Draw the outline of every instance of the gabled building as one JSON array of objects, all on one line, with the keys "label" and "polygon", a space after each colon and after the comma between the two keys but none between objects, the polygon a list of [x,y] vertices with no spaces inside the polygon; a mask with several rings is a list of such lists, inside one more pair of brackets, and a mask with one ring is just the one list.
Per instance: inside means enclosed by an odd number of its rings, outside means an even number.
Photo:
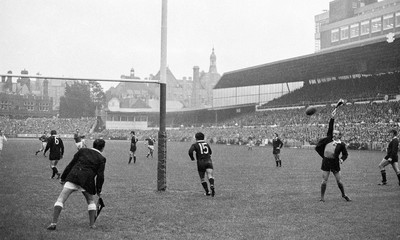
[{"label": "gabled building", "polygon": [[[155,84],[121,82],[115,87],[110,88],[106,93],[108,101],[108,107],[105,109],[106,129],[143,129],[154,126],[158,121],[158,115],[160,108],[159,85]],[[219,80],[221,76],[217,71],[216,62],[216,56],[213,48],[210,58],[210,64],[208,72],[200,71],[196,65],[193,69],[193,77],[177,79],[169,68],[167,68],[167,81],[166,109],[167,113],[182,112],[186,112],[195,109],[204,109],[212,106],[212,90]],[[134,75],[134,69],[132,68],[129,76],[122,75],[121,78],[128,79],[140,79]],[[160,71],[155,75],[150,75],[150,80],[156,80],[160,79]]]}]

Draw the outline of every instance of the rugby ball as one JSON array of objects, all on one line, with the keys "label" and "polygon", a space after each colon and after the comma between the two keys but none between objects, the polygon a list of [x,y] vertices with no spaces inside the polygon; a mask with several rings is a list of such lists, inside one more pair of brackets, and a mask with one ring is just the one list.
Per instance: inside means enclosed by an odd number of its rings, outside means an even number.
[{"label": "rugby ball", "polygon": [[316,111],[317,111],[315,107],[310,106],[308,107],[307,108],[305,112],[307,116],[308,114],[310,116],[316,113]]}]

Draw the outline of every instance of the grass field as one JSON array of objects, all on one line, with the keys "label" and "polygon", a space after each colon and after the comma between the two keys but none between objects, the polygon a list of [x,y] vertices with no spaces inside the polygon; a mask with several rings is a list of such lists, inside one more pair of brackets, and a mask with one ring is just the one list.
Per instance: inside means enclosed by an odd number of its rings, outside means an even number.
[{"label": "grass field", "polygon": [[[46,226],[50,223],[54,203],[63,187],[54,179],[50,179],[51,172],[48,159],[33,154],[41,143],[37,140],[10,139],[5,143],[0,162],[0,239],[185,239],[400,239],[400,188],[393,170],[387,169],[389,186],[378,186],[381,176],[377,166],[383,156],[384,152],[350,151],[349,159],[342,165],[342,176],[346,191],[352,202],[344,202],[332,174],[329,179],[325,203],[319,202],[321,176],[320,159],[315,151],[303,149],[282,149],[283,168],[276,168],[270,147],[255,147],[251,152],[244,146],[212,145],[216,184],[216,194],[215,198],[204,196],[197,172],[196,163],[189,160],[187,153],[190,143],[168,142],[167,175],[167,192],[157,192],[157,151],[153,159],[146,159],[146,146],[139,142],[137,154],[138,160],[136,164],[127,165],[129,141],[107,141],[104,154],[107,159],[103,196],[106,205],[96,223],[97,229],[88,229],[87,205],[82,194],[76,193],[69,198],[61,215],[56,231],[47,231]],[[73,141],[65,141],[66,151],[64,158],[58,165],[62,171],[76,151]]]}]

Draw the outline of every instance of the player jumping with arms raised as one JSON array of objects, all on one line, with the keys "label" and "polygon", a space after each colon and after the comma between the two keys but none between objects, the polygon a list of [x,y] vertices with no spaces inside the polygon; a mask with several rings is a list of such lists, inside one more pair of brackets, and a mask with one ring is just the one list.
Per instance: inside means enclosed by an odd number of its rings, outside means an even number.
[{"label": "player jumping with arms raised", "polygon": [[[198,172],[200,177],[201,183],[205,191],[207,196],[211,195],[213,197],[215,196],[215,192],[213,172],[213,166],[211,158],[212,151],[208,143],[204,139],[204,134],[200,132],[195,134],[196,143],[193,143],[190,148],[188,153],[191,160],[194,161],[195,159],[193,153],[196,152],[197,166]],[[205,179],[206,172],[207,174],[208,180],[210,184],[210,191],[208,185]],[[211,189],[211,194],[210,192]]]},{"label": "player jumping with arms raised", "polygon": [[[327,136],[319,141],[316,146],[315,149],[322,158],[322,164],[321,168],[322,172],[321,195],[320,201],[323,202],[325,201],[324,197],[325,193],[330,172],[332,172],[336,179],[337,184],[342,194],[342,198],[348,201],[352,201],[345,193],[344,187],[341,178],[340,165],[347,159],[348,155],[345,143],[341,141],[342,135],[340,131],[334,129],[334,124],[337,107],[336,107],[331,114],[331,118],[329,124]],[[341,156],[339,159],[339,154]]]}]

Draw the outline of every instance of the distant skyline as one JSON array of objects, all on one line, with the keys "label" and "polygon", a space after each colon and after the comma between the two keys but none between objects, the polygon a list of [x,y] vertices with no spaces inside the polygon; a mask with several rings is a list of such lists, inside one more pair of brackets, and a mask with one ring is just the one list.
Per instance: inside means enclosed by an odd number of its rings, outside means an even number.
[{"label": "distant skyline", "polygon": [[[24,68],[28,70],[30,75],[42,74],[48,76],[82,77],[93,78],[118,78],[122,75],[129,75],[130,69],[134,67],[135,75],[143,79],[157,73],[160,67],[161,35],[161,0],[118,0],[114,1],[98,0],[56,0],[0,0],[0,37],[0,72],[5,73],[9,70],[18,75]],[[176,78],[191,77],[194,66],[199,66],[201,71],[208,71],[210,61],[209,57],[214,47],[217,58],[217,69],[220,74],[231,71],[314,53],[314,39],[315,27],[314,16],[328,10],[330,0],[286,1],[254,0],[237,0],[233,1],[223,0],[168,0],[168,51],[167,58],[168,66]],[[105,90],[117,83],[101,83]]]}]

